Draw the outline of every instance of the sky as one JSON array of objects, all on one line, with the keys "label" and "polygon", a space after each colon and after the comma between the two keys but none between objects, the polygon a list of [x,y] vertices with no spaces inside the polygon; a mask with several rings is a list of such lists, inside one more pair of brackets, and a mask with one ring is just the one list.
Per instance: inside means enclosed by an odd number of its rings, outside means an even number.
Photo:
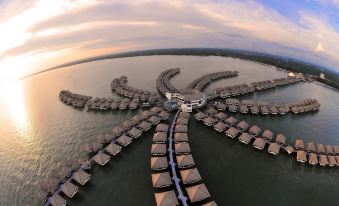
[{"label": "sky", "polygon": [[105,0],[0,0],[0,82],[7,82],[61,64],[72,61],[95,56],[128,51],[161,48],[205,47],[214,48],[229,48],[250,50],[291,57],[318,64],[339,71],[339,0],[259,0],[255,1],[247,0],[212,0],[208,1],[200,0],[171,1],[147,0],[127,0],[121,1]]}]

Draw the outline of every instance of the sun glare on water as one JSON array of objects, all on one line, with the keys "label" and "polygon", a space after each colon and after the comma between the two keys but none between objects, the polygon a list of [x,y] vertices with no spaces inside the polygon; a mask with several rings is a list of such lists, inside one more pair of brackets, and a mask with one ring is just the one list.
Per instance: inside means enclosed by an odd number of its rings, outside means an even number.
[{"label": "sun glare on water", "polygon": [[19,131],[24,133],[27,129],[28,124],[26,107],[25,102],[23,90],[23,86],[21,81],[11,81],[9,82],[1,82],[0,87],[0,99],[1,103],[4,107],[5,108],[1,108],[8,113],[11,120]]}]

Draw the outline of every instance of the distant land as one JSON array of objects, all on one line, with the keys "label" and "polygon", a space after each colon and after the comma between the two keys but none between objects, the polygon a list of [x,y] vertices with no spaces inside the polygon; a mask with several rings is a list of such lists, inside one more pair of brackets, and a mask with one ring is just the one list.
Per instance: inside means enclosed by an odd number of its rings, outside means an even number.
[{"label": "distant land", "polygon": [[[167,49],[160,49],[144,50],[134,51],[104,55],[78,60],[63,64],[50,68],[44,70],[24,77],[22,79],[55,69],[90,62],[108,59],[141,56],[164,55],[179,55],[202,56],[215,56],[230,57],[253,61],[265,64],[274,66],[288,71],[302,73],[306,75],[310,75],[313,79],[334,88],[339,89],[339,74],[333,70],[317,65],[293,58],[286,57],[251,51],[243,50],[216,48],[171,48]],[[321,79],[320,76],[321,72],[325,75],[325,79]]]}]

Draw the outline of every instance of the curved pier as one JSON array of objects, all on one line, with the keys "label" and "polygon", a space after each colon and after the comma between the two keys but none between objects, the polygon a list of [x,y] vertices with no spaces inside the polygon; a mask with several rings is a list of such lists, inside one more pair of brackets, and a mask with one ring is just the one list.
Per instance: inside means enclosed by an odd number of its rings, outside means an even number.
[{"label": "curved pier", "polygon": [[77,108],[83,108],[86,104],[86,102],[93,98],[90,96],[82,95],[70,92],[71,91],[65,90],[61,90],[59,94],[59,99],[64,103],[68,105],[71,105]]},{"label": "curved pier", "polygon": [[140,99],[138,98],[132,98],[134,99],[125,98],[120,100],[116,99],[108,98],[93,97],[69,92],[71,91],[66,90],[62,90],[59,95],[59,99],[64,103],[68,105],[71,105],[76,108],[86,108],[89,110],[99,110],[103,111],[112,110],[124,110],[128,109],[133,110],[139,107],[140,103]]},{"label": "curved pier", "polygon": [[[114,127],[111,134],[101,134],[97,136],[96,141],[85,145],[85,149],[90,153],[90,159],[82,159],[78,165],[72,164],[68,161],[64,163],[60,169],[53,172],[46,183],[42,183],[38,191],[39,198],[44,201],[43,205],[45,206],[54,205],[52,206],[66,205],[66,200],[59,195],[62,193],[71,198],[78,192],[78,187],[71,182],[74,182],[80,185],[85,185],[90,179],[91,175],[84,171],[90,169],[94,162],[102,166],[106,165],[110,161],[111,157],[117,155],[122,149],[126,147],[135,139],[142,135],[142,133],[147,131],[152,127],[157,125],[160,121],[168,118],[170,115],[158,107],[154,107],[149,111],[147,110],[137,115],[130,120],[127,120],[120,126]],[[158,118],[158,121],[151,123],[154,118]],[[143,127],[146,123],[149,127]],[[129,121],[129,124],[125,123]]]},{"label": "curved pier", "polygon": [[179,109],[175,116],[170,129],[169,132],[169,140],[168,145],[169,159],[170,159],[169,163],[172,174],[172,180],[173,180],[175,184],[176,190],[178,193],[178,198],[181,203],[183,206],[187,206],[187,197],[184,195],[183,190],[183,189],[180,184],[180,178],[178,178],[178,176],[176,168],[176,164],[174,159],[175,153],[174,155],[173,144],[174,144],[173,137],[173,133],[176,121],[180,112],[180,110]]},{"label": "curved pier", "polygon": [[233,98],[227,98],[225,104],[221,102],[215,102],[214,106],[220,111],[224,111],[228,108],[228,111],[233,113],[252,114],[274,115],[279,114],[283,115],[290,112],[294,114],[298,114],[315,111],[319,110],[320,105],[317,99],[309,99],[301,100],[296,102],[280,103],[271,103],[264,101],[242,100],[243,101]]},{"label": "curved pier", "polygon": [[156,82],[158,91],[165,96],[167,94],[165,93],[171,92],[176,93],[179,91],[169,82],[170,78],[171,78],[179,73],[180,73],[180,68],[174,68],[163,71],[160,75],[159,75]]},{"label": "curved pier", "polygon": [[318,164],[322,166],[339,166],[339,146],[335,145],[335,146],[326,145],[326,148],[322,144],[318,144],[316,149],[313,142],[307,144],[307,149],[302,140],[296,140],[294,145],[288,145],[286,142],[286,137],[282,134],[277,134],[274,141],[274,135],[271,131],[267,129],[262,133],[262,129],[255,125],[251,126],[244,121],[239,121],[235,118],[231,116],[229,118],[224,112],[215,112],[211,113],[211,108],[204,113],[199,111],[195,115],[195,119],[207,126],[213,126],[215,131],[222,132],[227,136],[233,139],[238,138],[240,143],[249,144],[253,140],[253,147],[259,150],[263,150],[268,144],[268,152],[273,155],[278,155],[280,152],[280,148],[287,152],[285,153],[291,154],[296,153],[296,160],[299,162],[307,162],[307,155],[309,159],[309,164],[314,165]]},{"label": "curved pier", "polygon": [[220,97],[225,98],[237,96],[245,94],[256,91],[260,91],[283,86],[293,84],[301,81],[303,80],[293,77],[288,77],[286,78],[281,78],[263,81],[251,82],[253,83],[247,84],[234,85],[232,86],[220,87],[215,89],[216,95],[216,97]]},{"label": "curved pier", "polygon": [[142,90],[128,86],[127,83],[128,81],[126,76],[122,76],[122,77],[114,79],[111,84],[111,89],[117,93],[125,97],[127,97],[133,99],[139,99],[142,101],[155,102],[159,99],[158,98],[157,94],[153,92],[147,91]]},{"label": "curved pier", "polygon": [[[197,168],[196,169],[195,164],[191,154],[187,130],[190,114],[185,112],[180,112],[174,122],[175,124],[173,142],[174,140],[175,151],[174,151],[176,155],[177,167],[179,171],[182,183],[183,184],[189,199],[189,205],[199,205],[215,203],[212,199],[210,194],[206,186],[205,186]],[[183,159],[187,158],[189,155],[191,159],[191,163],[185,165]]]},{"label": "curved pier", "polygon": [[204,75],[198,78],[192,82],[187,86],[187,89],[195,89],[199,91],[201,91],[209,84],[213,81],[223,78],[235,77],[238,76],[238,72],[236,71],[223,71],[221,72],[217,72]]}]

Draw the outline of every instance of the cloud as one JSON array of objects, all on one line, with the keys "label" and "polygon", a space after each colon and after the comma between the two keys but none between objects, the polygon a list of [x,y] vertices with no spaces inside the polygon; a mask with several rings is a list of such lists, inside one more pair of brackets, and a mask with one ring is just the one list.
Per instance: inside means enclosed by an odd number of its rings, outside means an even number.
[{"label": "cloud", "polygon": [[[297,11],[297,18],[292,21],[265,5],[250,0],[242,1],[229,0],[225,1],[162,1],[142,0],[138,1],[80,0],[61,0],[51,6],[43,4],[39,1],[31,3],[19,10],[17,15],[7,19],[0,23],[0,31],[5,33],[13,43],[4,38],[0,47],[1,59],[12,58],[20,58],[26,61],[30,58],[37,60],[28,72],[40,70],[70,61],[97,55],[103,55],[108,53],[142,49],[183,47],[208,47],[246,49],[298,58],[327,66],[334,67],[339,64],[339,41],[339,35],[331,23],[318,14],[303,8]],[[23,26],[18,30],[8,32],[5,28],[11,28],[16,22]],[[8,69],[1,66],[1,70]],[[14,38],[10,38],[12,34]]]},{"label": "cloud", "polygon": [[324,52],[325,51],[321,42],[319,42],[316,48],[316,51],[319,52]]}]

